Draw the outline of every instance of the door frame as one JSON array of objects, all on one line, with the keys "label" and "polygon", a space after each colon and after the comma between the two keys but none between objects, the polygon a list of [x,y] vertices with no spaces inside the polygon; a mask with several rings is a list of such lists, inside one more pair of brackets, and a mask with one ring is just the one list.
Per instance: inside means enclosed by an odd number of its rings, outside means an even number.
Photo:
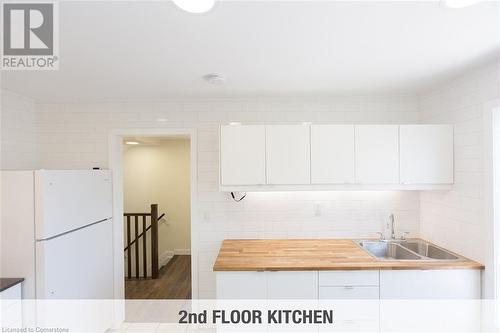
[{"label": "door frame", "polygon": [[108,138],[109,152],[108,150],[109,167],[112,171],[113,175],[113,218],[113,249],[114,299],[121,300],[125,299],[124,263],[123,250],[124,246],[123,223],[122,217],[124,212],[123,201],[124,196],[123,185],[123,138],[132,136],[141,137],[166,137],[185,136],[190,138],[190,201],[191,205],[190,209],[191,231],[191,281],[192,299],[198,299],[198,258],[196,230],[197,192],[197,130],[194,128],[146,128],[144,129],[117,129],[110,132]]},{"label": "door frame", "polygon": [[500,98],[489,101],[483,104],[483,199],[484,197],[483,208],[484,236],[486,241],[485,246],[485,270],[483,276],[483,283],[482,298],[491,299],[500,297],[500,196],[500,192],[497,187],[500,186],[500,135],[496,134],[500,129]]}]

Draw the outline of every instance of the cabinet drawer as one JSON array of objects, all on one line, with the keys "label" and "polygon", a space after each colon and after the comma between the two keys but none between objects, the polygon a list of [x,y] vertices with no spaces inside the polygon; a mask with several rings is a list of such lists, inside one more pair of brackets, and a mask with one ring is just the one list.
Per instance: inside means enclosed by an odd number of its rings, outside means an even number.
[{"label": "cabinet drawer", "polygon": [[370,320],[362,319],[347,319],[345,320],[337,320],[331,328],[330,326],[324,327],[320,326],[318,332],[362,332],[379,332],[379,319],[368,319]]},{"label": "cabinet drawer", "polygon": [[379,299],[379,287],[373,286],[345,286],[343,287],[319,287],[319,298],[322,299]]},{"label": "cabinet drawer", "polygon": [[379,286],[379,271],[376,270],[372,271],[330,271],[326,272],[320,271],[319,274],[319,286]]}]

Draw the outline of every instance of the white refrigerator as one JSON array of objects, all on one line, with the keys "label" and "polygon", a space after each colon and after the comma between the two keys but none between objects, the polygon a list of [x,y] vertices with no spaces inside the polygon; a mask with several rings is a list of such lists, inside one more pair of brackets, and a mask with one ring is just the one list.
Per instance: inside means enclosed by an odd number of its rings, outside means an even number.
[{"label": "white refrigerator", "polygon": [[2,171],[1,271],[0,275],[5,277],[9,276],[24,277],[23,298],[52,299],[113,299],[112,217],[112,185],[111,172],[107,170],[37,170],[35,171]]}]

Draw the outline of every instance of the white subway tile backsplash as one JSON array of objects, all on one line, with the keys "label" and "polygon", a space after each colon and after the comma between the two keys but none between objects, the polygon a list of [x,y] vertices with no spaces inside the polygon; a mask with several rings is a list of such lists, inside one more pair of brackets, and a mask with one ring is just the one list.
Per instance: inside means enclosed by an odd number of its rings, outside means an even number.
[{"label": "white subway tile backsplash", "polygon": [[449,84],[420,96],[420,104],[421,120],[425,122],[442,122],[455,124],[455,183],[451,191],[442,193],[436,192],[420,192],[420,223],[422,235],[438,244],[484,263],[486,254],[483,247],[485,232],[481,225],[483,204],[482,197],[483,167],[482,160],[483,128],[483,104],[491,99],[500,97],[500,88],[498,76],[500,66],[498,61],[466,74]]},{"label": "white subway tile backsplash", "polygon": [[37,163],[36,124],[36,106],[33,100],[11,92],[5,91],[1,91],[0,102],[1,127],[0,132],[1,169],[5,170],[20,169],[32,169],[36,167]]}]

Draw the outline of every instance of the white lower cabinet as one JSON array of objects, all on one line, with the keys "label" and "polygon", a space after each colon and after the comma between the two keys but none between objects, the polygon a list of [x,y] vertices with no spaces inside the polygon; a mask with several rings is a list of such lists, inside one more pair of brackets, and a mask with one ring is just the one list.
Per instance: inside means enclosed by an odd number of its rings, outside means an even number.
[{"label": "white lower cabinet", "polygon": [[449,269],[447,270],[410,270],[380,271],[380,299],[477,299],[481,297],[481,270],[459,269]]},{"label": "white lower cabinet", "polygon": [[7,327],[22,327],[23,322],[22,307],[22,296],[21,285],[20,283],[11,287],[0,292],[0,326]]},{"label": "white lower cabinet", "polygon": [[[320,303],[324,302],[325,306],[334,306],[336,317],[335,325],[331,327],[320,328],[320,332],[339,331],[378,331],[379,325],[379,270],[365,271],[354,271],[323,271],[319,272],[319,297]],[[360,299],[369,301],[359,302]]]},{"label": "white lower cabinet", "polygon": [[[402,327],[419,327],[421,332],[438,328],[443,325],[443,330],[448,330],[451,324],[457,330],[464,328],[469,331],[477,331],[481,316],[474,313],[478,309],[470,302],[464,304],[471,307],[465,315],[457,317],[454,311],[464,311],[463,303],[457,302],[457,299],[471,299],[480,298],[481,270],[450,269],[448,270],[380,270],[295,272],[217,272],[217,299],[256,299],[263,300],[262,304],[270,304],[270,300],[285,299],[300,299],[315,300],[319,308],[333,308],[335,312],[334,325],[321,325],[317,327],[304,327],[291,325],[262,327],[262,332],[288,332],[292,331],[323,332],[339,332],[350,331],[365,332],[396,331]],[[447,313],[436,311],[434,306],[415,309],[415,302],[402,302],[397,299],[425,301],[425,299],[448,299],[448,307],[456,304],[456,308],[449,309]],[[298,302],[294,305],[299,309],[302,305]],[[248,331],[255,331],[255,327]],[[432,305],[437,303],[426,303]]]},{"label": "white lower cabinet", "polygon": [[446,270],[386,270],[332,271],[243,272],[217,272],[217,298],[222,299],[317,299],[321,300],[342,299],[476,299],[481,297],[481,271],[470,269],[450,269]]}]

